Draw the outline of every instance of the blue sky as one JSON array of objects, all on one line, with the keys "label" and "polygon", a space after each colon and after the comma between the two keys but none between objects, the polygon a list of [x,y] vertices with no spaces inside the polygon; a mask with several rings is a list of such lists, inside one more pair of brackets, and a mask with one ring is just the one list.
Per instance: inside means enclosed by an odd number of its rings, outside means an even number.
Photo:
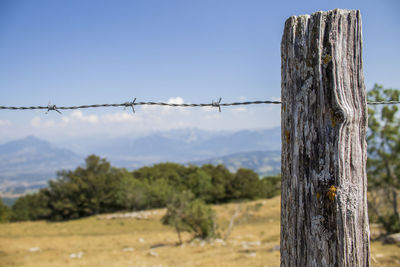
[{"label": "blue sky", "polygon": [[[400,88],[399,61],[400,25],[399,21],[400,1],[291,1],[227,0],[177,1],[173,0],[107,1],[0,0],[0,105],[47,105],[49,101],[57,106],[103,103],[117,103],[129,101],[136,97],[137,101],[208,102],[222,97],[224,102],[243,100],[261,100],[280,99],[280,43],[285,20],[292,15],[310,14],[316,11],[338,8],[361,10],[363,21],[363,53],[366,88],[370,89],[376,82],[388,87]],[[46,115],[43,111],[0,111],[0,142],[31,134],[56,141],[74,136],[144,134],[151,131],[190,127],[212,130],[236,130],[274,127],[279,125],[281,108],[269,106],[251,106],[239,108],[225,108],[221,114],[214,110],[138,108],[136,114],[116,108],[75,111],[65,111],[60,115],[54,112]]]}]

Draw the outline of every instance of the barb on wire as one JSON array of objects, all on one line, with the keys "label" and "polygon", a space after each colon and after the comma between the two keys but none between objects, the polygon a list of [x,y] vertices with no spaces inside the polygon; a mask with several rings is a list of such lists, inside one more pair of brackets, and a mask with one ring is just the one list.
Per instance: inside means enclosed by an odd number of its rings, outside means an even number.
[{"label": "barb on wire", "polygon": [[220,113],[221,111],[221,102],[222,98],[220,97],[219,101],[217,102],[212,101],[212,106],[214,107],[218,107]]},{"label": "barb on wire", "polygon": [[56,105],[52,105],[49,103],[47,107],[47,112],[46,110],[45,114],[48,114],[49,111],[55,111],[59,113],[60,114],[62,113],[57,109]]},{"label": "barb on wire", "polygon": [[123,109],[126,109],[126,107],[131,106],[133,113],[135,113],[134,105],[135,105],[136,98],[133,98],[135,99],[131,102],[126,102],[125,104],[125,108]]}]

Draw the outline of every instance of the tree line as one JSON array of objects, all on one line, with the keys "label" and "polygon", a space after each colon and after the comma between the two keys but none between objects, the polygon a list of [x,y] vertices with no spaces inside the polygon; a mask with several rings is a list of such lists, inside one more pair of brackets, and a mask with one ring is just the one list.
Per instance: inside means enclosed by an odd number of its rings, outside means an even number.
[{"label": "tree line", "polygon": [[80,218],[97,214],[119,211],[131,211],[165,207],[175,199],[176,195],[184,191],[190,192],[193,198],[209,204],[223,203],[247,199],[268,198],[280,193],[280,177],[266,177],[261,179],[254,171],[247,169],[240,169],[236,172],[232,173],[222,165],[186,166],[174,163],[163,163],[148,167],[143,167],[134,171],[114,167],[105,159],[92,154],[86,158],[84,165],[69,171],[61,171],[57,173],[57,179],[49,181],[48,186],[34,194],[30,194],[20,197],[10,209],[0,203],[0,220],[9,221],[43,220],[58,221]]}]

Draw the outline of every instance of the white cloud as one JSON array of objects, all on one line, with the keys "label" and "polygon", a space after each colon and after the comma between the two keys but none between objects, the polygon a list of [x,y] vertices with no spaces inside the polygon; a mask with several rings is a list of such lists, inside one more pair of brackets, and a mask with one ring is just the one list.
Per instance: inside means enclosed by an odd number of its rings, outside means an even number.
[{"label": "white cloud", "polygon": [[173,98],[169,98],[168,103],[171,104],[183,104],[184,102],[183,98],[178,96],[178,97]]},{"label": "white cloud", "polygon": [[31,124],[33,127],[40,127],[41,123],[41,118],[37,116],[33,118],[32,117]]},{"label": "white cloud", "polygon": [[6,126],[11,125],[11,122],[7,120],[0,120],[0,128],[2,126]]},{"label": "white cloud", "polygon": [[67,116],[65,115],[60,118],[56,120],[51,120],[46,118],[42,119],[41,117],[37,116],[33,117],[31,121],[31,125],[36,128],[41,127],[48,127],[46,128],[54,127],[64,127],[68,125],[69,126],[72,124],[81,124],[82,122],[87,123],[94,124],[99,122],[99,117],[95,115],[84,115],[82,111],[76,110],[71,113],[71,115]]},{"label": "white cloud", "polygon": [[120,112],[116,112],[118,113],[109,114],[102,116],[101,119],[102,122],[114,122],[118,123],[123,122],[132,122],[136,121],[136,122],[141,120],[139,116],[136,116],[136,113]]},{"label": "white cloud", "polygon": [[48,128],[56,126],[56,122],[53,120],[47,120],[43,122],[43,126]]},{"label": "white cloud", "polygon": [[42,120],[39,116],[35,116],[31,121],[31,125],[36,128],[40,128],[43,127],[48,128],[56,126],[57,123],[53,120]]},{"label": "white cloud", "polygon": [[239,107],[232,109],[232,112],[237,113],[243,112],[247,112],[249,110],[245,107]]},{"label": "white cloud", "polygon": [[75,111],[73,111],[70,117],[70,121],[79,121],[92,123],[96,123],[100,120],[99,119],[96,115],[91,115],[85,116],[81,111],[77,110]]}]

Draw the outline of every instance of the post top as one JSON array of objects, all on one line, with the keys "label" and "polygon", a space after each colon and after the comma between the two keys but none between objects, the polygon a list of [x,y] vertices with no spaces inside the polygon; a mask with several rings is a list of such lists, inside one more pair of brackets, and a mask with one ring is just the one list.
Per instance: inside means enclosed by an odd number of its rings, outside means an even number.
[{"label": "post top", "polygon": [[317,11],[311,14],[295,15],[288,18],[287,21],[292,19],[295,20],[298,18],[307,19],[308,19],[311,17],[317,16],[320,17],[332,15],[345,15],[353,13],[356,15],[360,15],[360,10],[352,10],[342,9],[336,8],[336,9],[325,11]]}]

